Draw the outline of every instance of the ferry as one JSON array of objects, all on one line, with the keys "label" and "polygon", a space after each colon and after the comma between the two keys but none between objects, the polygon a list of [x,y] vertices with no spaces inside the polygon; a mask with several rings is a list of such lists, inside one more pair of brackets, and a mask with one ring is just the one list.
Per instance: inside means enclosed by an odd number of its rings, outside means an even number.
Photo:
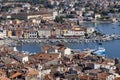
[{"label": "ferry", "polygon": [[105,52],[106,52],[105,48],[101,47],[99,47],[99,48],[91,53],[96,54],[100,56],[105,56]]}]

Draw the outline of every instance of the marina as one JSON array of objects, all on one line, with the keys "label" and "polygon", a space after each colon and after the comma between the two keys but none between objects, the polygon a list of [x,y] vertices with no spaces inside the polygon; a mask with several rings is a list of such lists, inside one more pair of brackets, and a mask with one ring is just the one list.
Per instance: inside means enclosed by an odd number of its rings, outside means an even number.
[{"label": "marina", "polygon": [[[103,33],[107,35],[103,36],[103,38],[98,38],[94,39],[96,38],[88,39],[25,39],[27,40],[23,39],[18,40],[21,41],[22,45],[16,45],[16,46],[19,52],[20,51],[26,51],[32,53],[37,53],[41,51],[41,46],[46,45],[55,45],[62,42],[62,43],[66,44],[64,45],[72,49],[74,49],[83,50],[88,48],[93,49],[95,49],[99,47],[100,46],[104,47],[106,50],[106,56],[110,57],[111,58],[119,57],[120,56],[119,52],[120,52],[119,46],[120,48],[120,30],[119,23],[96,23],[98,24],[94,23],[89,23],[89,26],[87,27],[91,27],[92,26],[98,29]],[[115,29],[113,29],[113,24],[115,27]],[[87,23],[86,24],[87,26]],[[106,26],[107,25],[109,26]],[[102,29],[104,30],[101,30]],[[106,31],[107,30],[109,31]],[[114,32],[115,31],[117,32]]]},{"label": "marina", "polygon": [[[80,51],[88,48],[91,49],[96,49],[101,46],[102,48],[103,46],[106,50],[106,56],[110,57],[111,58],[115,58],[120,56],[119,51],[120,53],[120,49],[118,48],[120,48],[120,44],[117,43],[120,43],[120,40],[113,40],[115,41],[103,42],[102,41],[102,45],[99,45],[99,43],[86,43],[88,44],[84,43],[79,44],[77,43],[65,43],[65,46],[70,48],[74,50],[80,50]],[[26,51],[32,53],[39,53],[41,51],[41,47],[45,45],[55,45],[58,43],[48,43],[50,44],[46,43],[42,43],[38,44],[34,43],[31,43],[27,44],[29,43],[24,43],[24,44],[20,46],[16,46],[17,50],[23,52],[21,51]]]},{"label": "marina", "polygon": [[52,42],[50,43],[59,42],[65,42],[72,43],[70,42],[83,43],[96,42],[104,42],[114,40],[119,40],[120,39],[120,35],[104,35],[100,37],[90,38],[91,39],[80,38],[64,38],[50,39],[20,39],[16,41],[19,43],[32,43],[36,42],[37,43],[43,43],[41,42],[46,43]]}]

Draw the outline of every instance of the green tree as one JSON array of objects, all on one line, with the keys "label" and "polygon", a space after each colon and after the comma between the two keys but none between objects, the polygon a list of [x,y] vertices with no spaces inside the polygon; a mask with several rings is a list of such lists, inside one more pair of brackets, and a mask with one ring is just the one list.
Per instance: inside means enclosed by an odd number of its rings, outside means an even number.
[{"label": "green tree", "polygon": [[60,23],[64,22],[64,21],[62,16],[59,17],[57,16],[54,21],[58,23]]}]

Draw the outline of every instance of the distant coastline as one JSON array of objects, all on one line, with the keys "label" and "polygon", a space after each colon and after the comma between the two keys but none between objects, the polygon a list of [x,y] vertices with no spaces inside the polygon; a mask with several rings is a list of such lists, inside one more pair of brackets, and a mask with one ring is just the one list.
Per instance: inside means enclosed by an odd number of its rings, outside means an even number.
[{"label": "distant coastline", "polygon": [[97,20],[95,21],[81,21],[80,23],[88,22],[97,23],[119,23],[120,21],[115,22],[108,20]]}]

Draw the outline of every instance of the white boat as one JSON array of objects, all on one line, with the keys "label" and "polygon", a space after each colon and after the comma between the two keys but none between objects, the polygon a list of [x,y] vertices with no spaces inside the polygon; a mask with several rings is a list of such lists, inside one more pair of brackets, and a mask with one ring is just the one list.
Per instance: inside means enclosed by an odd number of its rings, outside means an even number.
[{"label": "white boat", "polygon": [[97,50],[93,51],[93,54],[96,54],[100,56],[105,56],[105,50],[106,52],[105,48],[99,47]]}]

